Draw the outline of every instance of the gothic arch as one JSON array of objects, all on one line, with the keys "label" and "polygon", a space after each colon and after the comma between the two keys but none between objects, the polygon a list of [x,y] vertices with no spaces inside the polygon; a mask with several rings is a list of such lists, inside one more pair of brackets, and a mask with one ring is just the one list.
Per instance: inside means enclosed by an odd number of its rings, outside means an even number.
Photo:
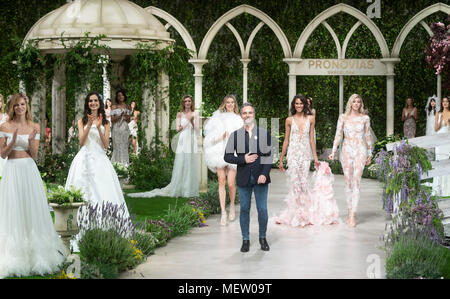
[{"label": "gothic arch", "polygon": [[341,3],[336,5],[325,10],[313,19],[307,26],[303,31],[301,35],[298,40],[293,53],[293,58],[301,58],[304,47],[310,36],[319,25],[325,22],[329,18],[338,13],[343,12],[353,16],[357,19],[363,24],[367,26],[372,33],[379,45],[383,58],[389,58],[390,56],[389,50],[386,42],[381,32],[374,22],[366,15],[357,9],[353,7],[346,4]]},{"label": "gothic arch", "polygon": [[393,58],[398,58],[400,53],[401,48],[405,39],[412,29],[420,22],[427,17],[435,13],[440,11],[445,13],[450,14],[450,6],[442,3],[437,3],[426,8],[421,11],[408,21],[402,29],[396,40],[392,49],[391,56]]},{"label": "gothic arch", "polygon": [[164,20],[178,32],[182,38],[187,48],[193,52],[192,56],[193,60],[197,58],[197,52],[195,44],[191,36],[186,28],[174,17],[170,14],[163,10],[156,7],[150,6],[144,9],[151,14],[156,16],[159,17]]},{"label": "gothic arch", "polygon": [[263,12],[251,6],[247,5],[241,5],[227,12],[218,19],[211,27],[205,36],[200,47],[198,54],[198,59],[205,60],[207,56],[210,45],[215,37],[219,30],[231,20],[240,15],[244,13],[250,14],[256,17],[266,24],[273,31],[280,42],[285,57],[288,58],[292,57],[291,47],[287,38],[281,29],[275,21]]}]

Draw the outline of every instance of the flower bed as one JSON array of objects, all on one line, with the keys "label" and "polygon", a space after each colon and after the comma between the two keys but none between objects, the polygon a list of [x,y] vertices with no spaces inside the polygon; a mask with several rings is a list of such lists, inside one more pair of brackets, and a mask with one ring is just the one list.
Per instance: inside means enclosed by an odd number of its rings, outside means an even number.
[{"label": "flower bed", "polygon": [[432,196],[430,187],[421,184],[421,176],[431,169],[431,163],[428,158],[428,154],[426,150],[418,147],[409,145],[406,141],[402,141],[391,153],[382,149],[375,158],[380,179],[384,183],[383,206],[386,211],[392,214],[393,220],[384,239],[386,248],[386,278],[435,278],[447,276],[450,258],[449,250],[442,245],[443,241],[443,214],[437,205],[438,197]]}]

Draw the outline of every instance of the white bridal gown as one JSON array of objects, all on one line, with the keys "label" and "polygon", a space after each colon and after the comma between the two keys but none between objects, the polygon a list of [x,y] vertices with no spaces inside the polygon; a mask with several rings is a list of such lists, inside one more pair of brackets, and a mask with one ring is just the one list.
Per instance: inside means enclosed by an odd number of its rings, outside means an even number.
[{"label": "white bridal gown", "polygon": [[[446,196],[450,196],[450,175],[444,175],[446,176],[441,176],[433,178],[433,189],[437,195]],[[450,158],[450,145],[446,145],[442,146],[435,147],[435,152],[436,160],[445,160]],[[444,125],[444,123],[441,119],[442,115],[441,113],[438,120],[441,124],[440,128],[437,132],[437,134],[446,133],[450,133],[450,125]]]},{"label": "white bridal gown", "polygon": [[[43,182],[35,162],[32,158],[20,158],[16,159],[8,159],[5,164],[2,179],[0,183],[0,278],[12,276],[20,276],[43,275],[58,271],[60,265],[65,259],[64,253],[65,249],[63,244],[54,227],[48,205]],[[28,151],[28,135],[18,135],[13,150]],[[7,137],[7,144],[11,141],[13,134],[0,131],[0,137]],[[39,134],[34,138],[39,140]]]},{"label": "white bridal gown", "polygon": [[[65,187],[67,191],[73,185],[78,188],[81,188],[84,194],[84,199],[91,204],[101,204],[105,202],[109,202],[118,205],[124,205],[125,209],[125,216],[129,217],[121,187],[117,175],[111,162],[108,158],[101,144],[100,135],[96,126],[92,124],[86,142],[74,158],[71,164]],[[100,126],[103,133],[105,128]]]},{"label": "white bridal gown", "polygon": [[157,196],[176,197],[193,197],[199,195],[199,158],[197,146],[197,135],[191,122],[187,120],[183,112],[181,115],[180,123],[184,128],[179,134],[171,180],[170,184],[161,189],[155,189],[147,192],[127,194],[132,197],[148,198]]}]

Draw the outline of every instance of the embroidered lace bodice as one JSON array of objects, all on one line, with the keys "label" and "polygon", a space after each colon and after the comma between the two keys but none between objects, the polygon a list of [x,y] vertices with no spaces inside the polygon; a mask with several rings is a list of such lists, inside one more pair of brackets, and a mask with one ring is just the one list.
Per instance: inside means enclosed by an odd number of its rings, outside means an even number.
[{"label": "embroidered lace bodice", "polygon": [[342,114],[339,118],[332,152],[334,155],[342,139],[342,134],[344,134],[344,140],[342,146],[342,151],[346,151],[350,154],[351,153],[362,152],[367,156],[371,156],[373,147],[372,141],[370,133],[370,119],[368,115],[363,115],[358,117],[350,118],[346,117]]}]

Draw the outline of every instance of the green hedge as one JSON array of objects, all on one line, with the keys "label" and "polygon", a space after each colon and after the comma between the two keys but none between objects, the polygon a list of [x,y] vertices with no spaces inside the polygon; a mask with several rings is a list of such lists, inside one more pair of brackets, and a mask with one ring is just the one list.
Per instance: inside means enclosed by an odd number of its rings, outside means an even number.
[{"label": "green hedge", "polygon": [[[370,4],[365,1],[348,0],[338,1],[293,0],[283,1],[243,0],[199,1],[134,0],[140,7],[156,6],[170,13],[186,27],[198,48],[210,27],[223,14],[241,4],[248,4],[266,13],[281,27],[293,49],[304,28],[322,11],[340,2],[350,5],[365,13]],[[288,65],[282,61],[284,57],[279,41],[267,25],[256,36],[250,52],[251,61],[249,65],[248,99],[256,105],[257,117],[280,118],[280,131],[284,132],[284,122],[288,109]],[[402,135],[401,111],[407,96],[413,96],[419,109],[417,135],[424,134],[426,120],[423,108],[428,97],[436,92],[436,78],[433,70],[425,62],[424,49],[428,42],[428,34],[418,24],[410,33],[404,43],[400,54],[401,62],[395,67],[395,133]],[[12,55],[27,32],[37,20],[48,12],[66,3],[66,0],[54,0],[30,1],[21,0],[4,2],[0,14],[0,28],[3,37],[0,41],[0,93],[8,95],[16,91],[18,86],[17,69],[11,62],[17,58]],[[242,66],[239,48],[234,36],[227,28],[221,28],[210,47],[208,57],[210,62],[204,66],[203,96],[205,115],[209,114],[217,108],[225,94],[235,93],[242,102]],[[338,77],[332,76],[297,77],[297,91],[312,96],[317,113],[317,132],[318,148],[331,147],[338,116]],[[344,95],[346,100],[352,93],[361,93],[369,110],[375,134],[379,137],[385,136],[386,110],[386,77],[344,77]],[[432,0],[416,1],[382,2],[381,19],[372,19],[380,29],[390,49],[404,25],[418,12],[437,2]],[[381,58],[381,52],[374,38],[366,27],[360,26],[350,41],[347,51],[347,58]],[[332,37],[323,26],[319,26],[312,34],[304,49],[303,58],[338,58]],[[186,82],[185,75],[172,78],[170,85],[170,107],[171,121],[175,118],[182,94],[194,92],[194,76]],[[357,20],[346,14],[338,14],[327,20],[335,30],[342,44],[346,34]],[[246,41],[259,19],[245,13],[230,21]],[[424,22],[445,21],[445,14],[437,13],[426,18]],[[170,28],[178,44],[185,46],[181,37]],[[187,63],[187,69],[193,73],[193,67]],[[48,104],[51,98],[48,91]]]}]

